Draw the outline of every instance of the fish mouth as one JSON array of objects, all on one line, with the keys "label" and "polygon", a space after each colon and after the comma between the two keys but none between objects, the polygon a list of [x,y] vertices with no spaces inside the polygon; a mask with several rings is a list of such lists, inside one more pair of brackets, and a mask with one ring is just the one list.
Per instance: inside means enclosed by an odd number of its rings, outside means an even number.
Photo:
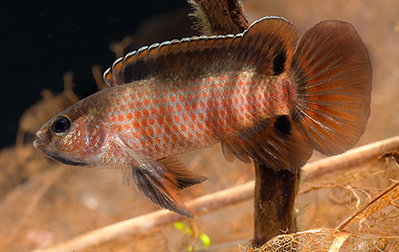
[{"label": "fish mouth", "polygon": [[42,141],[41,135],[42,135],[40,131],[36,134],[38,138],[39,139],[35,139],[33,143],[33,146],[44,154],[48,157],[52,159],[63,163],[68,165],[81,166],[85,166],[88,164],[87,163],[80,161],[74,160],[70,158],[67,158],[54,151],[50,151],[47,145],[43,139]]}]

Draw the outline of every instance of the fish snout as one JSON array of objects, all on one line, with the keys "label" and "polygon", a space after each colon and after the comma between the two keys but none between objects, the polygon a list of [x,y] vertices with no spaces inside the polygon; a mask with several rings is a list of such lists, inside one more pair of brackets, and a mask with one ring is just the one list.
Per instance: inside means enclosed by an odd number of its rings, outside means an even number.
[{"label": "fish snout", "polygon": [[33,146],[37,149],[41,151],[43,151],[44,147],[45,147],[45,143],[46,135],[48,130],[42,128],[36,132],[37,140],[36,138],[33,142]]}]

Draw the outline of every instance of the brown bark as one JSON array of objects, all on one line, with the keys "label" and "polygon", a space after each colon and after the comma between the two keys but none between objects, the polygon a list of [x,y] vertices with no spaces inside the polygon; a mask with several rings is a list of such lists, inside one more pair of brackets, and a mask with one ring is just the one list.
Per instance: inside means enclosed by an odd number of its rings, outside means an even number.
[{"label": "brown bark", "polygon": [[235,0],[194,0],[200,7],[202,11],[206,16],[208,24],[212,34],[235,34],[243,32],[244,30],[248,28],[248,22],[244,14],[243,8],[239,1]]},{"label": "brown bark", "polygon": [[255,185],[254,208],[254,235],[253,246],[258,247],[277,235],[284,233],[291,233],[296,232],[294,213],[294,206],[299,176],[299,172],[294,172],[282,170],[280,171],[276,171],[262,164],[255,163]]}]

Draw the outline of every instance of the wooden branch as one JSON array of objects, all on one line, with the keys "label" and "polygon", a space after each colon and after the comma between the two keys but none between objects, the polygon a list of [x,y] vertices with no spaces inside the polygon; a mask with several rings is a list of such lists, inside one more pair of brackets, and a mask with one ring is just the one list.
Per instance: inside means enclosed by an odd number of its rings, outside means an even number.
[{"label": "wooden branch", "polygon": [[[158,226],[171,224],[184,218],[172,212],[165,210],[160,210],[149,214],[137,217],[117,223],[86,233],[71,240],[53,247],[36,251],[69,251],[86,248],[94,245],[109,241],[129,235],[133,235]],[[381,156],[388,152],[395,152],[399,151],[399,136],[363,146],[340,155],[320,160],[304,166],[303,171],[307,181],[311,180],[328,173],[351,168],[365,163]],[[252,181],[245,184],[210,194],[190,201],[186,204],[193,213],[198,216],[234,204],[251,199],[253,199],[255,182]]]},{"label": "wooden branch", "polygon": [[302,170],[303,181],[306,181],[314,179],[328,173],[335,171],[347,169],[354,166],[362,164],[372,159],[378,158],[386,153],[392,152],[399,151],[399,136],[398,136],[370,144],[354,149],[350,150],[343,154],[323,159],[304,166]]},{"label": "wooden branch", "polygon": [[192,0],[191,3],[199,10],[193,16],[199,19],[200,25],[203,29],[201,30],[207,35],[235,34],[243,32],[244,30],[248,28],[248,22],[245,16],[242,4],[237,0]]},{"label": "wooden branch", "polygon": [[[71,251],[85,248],[105,242],[113,240],[124,236],[136,234],[157,226],[165,225],[179,221],[185,218],[173,212],[166,210],[160,210],[155,212],[113,224],[84,234],[66,242],[53,247],[36,251],[56,252]],[[186,205],[195,215],[201,215],[219,209],[252,198],[253,194],[254,182],[252,181],[245,184],[211,194],[189,201]]]},{"label": "wooden branch", "polygon": [[255,163],[255,174],[256,180],[255,185],[254,208],[254,232],[253,247],[259,247],[272,238],[283,233],[292,233],[296,231],[294,212],[295,201],[299,177],[299,170],[295,173],[286,170],[276,171],[262,164]]}]

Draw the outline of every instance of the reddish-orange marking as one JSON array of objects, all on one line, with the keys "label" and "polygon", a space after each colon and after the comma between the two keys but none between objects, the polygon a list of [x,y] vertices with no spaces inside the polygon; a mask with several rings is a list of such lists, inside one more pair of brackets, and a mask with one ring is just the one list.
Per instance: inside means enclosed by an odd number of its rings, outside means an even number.
[{"label": "reddish-orange marking", "polygon": [[197,124],[200,129],[203,129],[203,125],[200,123]]},{"label": "reddish-orange marking", "polygon": [[179,131],[178,127],[175,125],[174,124],[173,128],[176,133],[180,132]]},{"label": "reddish-orange marking", "polygon": [[165,132],[168,136],[171,132],[171,130],[169,126],[165,126],[164,129]]},{"label": "reddish-orange marking", "polygon": [[189,126],[193,132],[195,130],[195,126],[193,124],[189,124]]},{"label": "reddish-orange marking", "polygon": [[200,105],[202,109],[204,109],[206,104],[203,102],[201,102]]},{"label": "reddish-orange marking", "polygon": [[149,114],[148,110],[142,110],[142,112],[145,117],[149,116]]},{"label": "reddish-orange marking", "polygon": [[162,125],[164,121],[163,117],[159,116],[158,115],[157,120],[158,124],[161,125]]},{"label": "reddish-orange marking", "polygon": [[140,108],[141,107],[141,103],[139,102],[137,102],[136,105],[137,108]]},{"label": "reddish-orange marking", "polygon": [[157,105],[158,101],[158,99],[153,99],[153,104],[156,105]]},{"label": "reddish-orange marking", "polygon": [[130,130],[130,126],[127,124],[125,124],[124,127],[126,130]]},{"label": "reddish-orange marking", "polygon": [[140,128],[140,124],[136,121],[132,123],[133,126],[136,130]]},{"label": "reddish-orange marking", "polygon": [[176,101],[176,97],[175,96],[171,96],[170,98],[172,102],[175,102]]},{"label": "reddish-orange marking", "polygon": [[162,102],[165,103],[167,102],[167,98],[166,97],[162,97]]},{"label": "reddish-orange marking", "polygon": [[145,91],[145,93],[148,97],[149,96],[149,92],[147,91]]},{"label": "reddish-orange marking", "polygon": [[131,103],[129,103],[129,109],[133,109],[133,104]]},{"label": "reddish-orange marking", "polygon": [[175,107],[177,107],[178,111],[182,111],[183,107],[179,104]]},{"label": "reddish-orange marking", "polygon": [[169,106],[169,111],[172,112],[174,111],[174,108],[171,106]]},{"label": "reddish-orange marking", "polygon": [[139,131],[139,132],[142,137],[145,136],[146,136],[146,132],[142,127]]},{"label": "reddish-orange marking", "polygon": [[173,121],[171,117],[172,116],[168,116],[164,118],[166,119],[164,120],[168,123],[166,124],[171,124]]},{"label": "reddish-orange marking", "polygon": [[209,85],[207,83],[205,86],[205,89],[208,89],[209,87]]},{"label": "reddish-orange marking", "polygon": [[162,133],[162,129],[160,127],[156,127],[156,131],[157,135],[160,135]]},{"label": "reddish-orange marking", "polygon": [[134,114],[136,118],[140,118],[141,116],[141,115],[140,111],[136,111]]},{"label": "reddish-orange marking", "polygon": [[216,87],[216,83],[213,83],[212,85],[215,89]]},{"label": "reddish-orange marking", "polygon": [[128,120],[131,120],[133,116],[132,117],[132,113],[128,113],[126,116]]},{"label": "reddish-orange marking", "polygon": [[148,106],[149,105],[149,101],[150,100],[146,99],[144,101],[145,106]]},{"label": "reddish-orange marking", "polygon": [[192,94],[189,94],[188,97],[189,100],[193,99],[193,98]]},{"label": "reddish-orange marking", "polygon": [[183,115],[183,119],[186,123],[188,121],[188,117],[186,113],[183,113],[182,117]]},{"label": "reddish-orange marking", "polygon": [[151,111],[152,115],[155,115],[157,112],[158,111],[154,108],[152,108]]},{"label": "reddish-orange marking", "polygon": [[175,119],[175,123],[179,123],[180,119],[181,118],[177,115],[175,115],[174,118]]},{"label": "reddish-orange marking", "polygon": [[204,117],[203,113],[199,113],[199,116],[202,121],[204,118]]},{"label": "reddish-orange marking", "polygon": [[165,135],[163,138],[163,142],[168,143],[169,141],[169,137],[168,139]]},{"label": "reddish-orange marking", "polygon": [[116,121],[116,116],[115,115],[111,117],[111,121],[114,122]]},{"label": "reddish-orange marking", "polygon": [[165,114],[166,112],[166,111],[165,107],[160,107],[159,109],[161,114]]},{"label": "reddish-orange marking", "polygon": [[132,134],[135,139],[137,139],[138,138],[138,134],[134,131],[133,130]]},{"label": "reddish-orange marking", "polygon": [[203,94],[204,99],[205,98],[207,97],[207,93],[205,91]]},{"label": "reddish-orange marking", "polygon": [[180,95],[180,101],[183,102],[185,101],[185,97],[182,95]]},{"label": "reddish-orange marking", "polygon": [[148,131],[148,135],[152,136],[154,132],[152,128],[148,128],[147,133]]},{"label": "reddish-orange marking", "polygon": [[151,118],[147,120],[149,121],[147,122],[151,125],[154,125],[155,124],[155,120]]},{"label": "reddish-orange marking", "polygon": [[193,113],[190,114],[192,120],[195,121],[196,119],[196,115]]},{"label": "reddish-orange marking", "polygon": [[116,125],[118,131],[121,132],[122,130],[122,126],[118,124],[119,125]]},{"label": "reddish-orange marking", "polygon": [[146,127],[147,125],[147,120],[145,119],[141,121],[141,123],[142,127]]},{"label": "reddish-orange marking", "polygon": [[156,145],[157,143],[159,145],[160,144],[160,140],[157,138],[155,138]]},{"label": "reddish-orange marking", "polygon": [[121,123],[124,119],[124,116],[123,115],[119,115],[119,120]]},{"label": "reddish-orange marking", "polygon": [[198,106],[196,103],[193,103],[192,106],[193,110],[197,110]]},{"label": "reddish-orange marking", "polygon": [[181,128],[184,132],[187,130],[187,129],[182,123]]}]

